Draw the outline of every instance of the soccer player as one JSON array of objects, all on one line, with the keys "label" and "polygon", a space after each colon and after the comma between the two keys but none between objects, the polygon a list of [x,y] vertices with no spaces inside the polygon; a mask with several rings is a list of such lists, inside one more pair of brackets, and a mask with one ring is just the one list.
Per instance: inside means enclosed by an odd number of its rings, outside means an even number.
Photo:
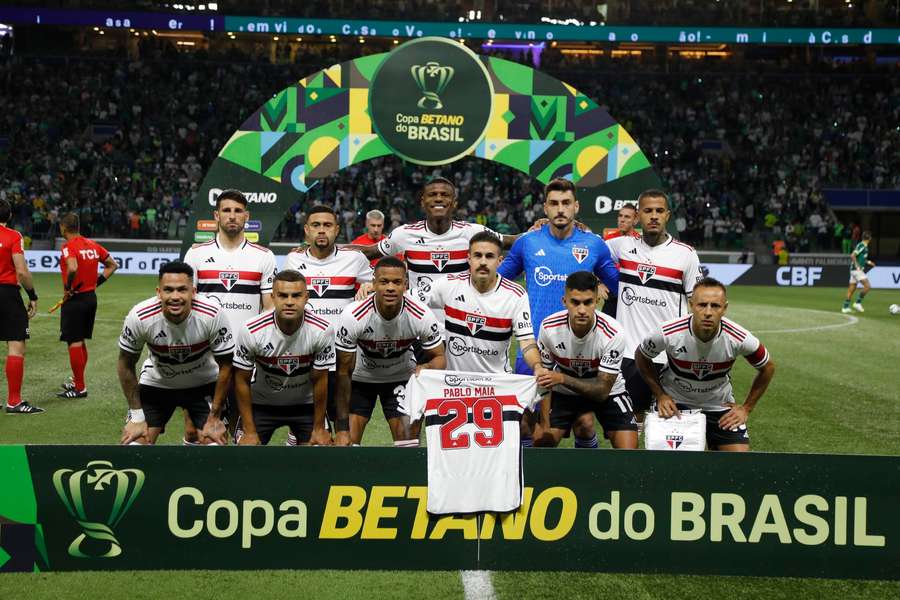
[{"label": "soccer player", "polygon": [[[724,316],[728,305],[725,285],[714,279],[706,278],[695,284],[690,302],[691,315],[667,321],[656,327],[642,342],[636,355],[637,366],[656,398],[660,417],[666,418],[679,417],[681,409],[700,409],[707,417],[706,433],[708,449],[723,451],[748,451],[750,447],[749,434],[746,425],[749,415],[765,392],[774,375],[775,367],[765,346],[747,330]],[[730,375],[734,360],[742,355],[757,371],[743,405],[735,405]],[[668,366],[659,374],[651,361],[660,353],[668,356]]]},{"label": "soccer player", "polygon": [[617,228],[604,235],[604,240],[608,240],[624,236],[640,237],[635,230],[635,225],[637,221],[637,209],[633,204],[625,203],[620,209],[617,214]]},{"label": "soccer player", "polygon": [[[380,398],[382,409],[390,427],[395,446],[418,446],[418,425],[407,434],[399,407],[409,376],[424,369],[445,369],[446,362],[440,329],[432,312],[405,294],[409,285],[405,264],[395,257],[389,256],[381,259],[375,266],[374,295],[348,305],[342,314],[336,335],[337,363],[337,406],[350,406],[350,433],[353,444],[359,444],[374,409],[376,398]],[[412,347],[417,340],[420,344],[424,355],[422,364],[416,365]]]},{"label": "soccer player", "polygon": [[[325,412],[328,394],[328,373],[335,361],[333,329],[330,324],[307,309],[308,293],[307,279],[298,271],[286,269],[275,275],[272,296],[275,308],[245,322],[236,334],[235,375],[235,389],[241,416],[238,429],[238,443],[242,445],[267,445],[276,429],[287,425],[296,438],[298,445],[331,445],[333,440],[325,425]],[[343,406],[337,420],[337,444],[348,445],[347,408]]]},{"label": "soccer player", "polygon": [[533,368],[540,364],[540,356],[534,339],[527,292],[521,286],[498,275],[497,271],[501,257],[501,242],[490,232],[484,231],[476,234],[470,239],[468,255],[469,272],[449,276],[433,284],[428,299],[429,307],[442,309],[445,314],[444,327],[447,339],[447,369],[457,371],[508,373],[512,371],[509,365],[509,351],[512,335],[516,337],[529,366]]},{"label": "soccer player", "polygon": [[[598,442],[593,427],[593,414],[597,416],[606,437],[614,448],[634,449],[638,447],[637,425],[620,370],[625,341],[621,326],[616,320],[597,311],[598,283],[596,276],[589,271],[577,271],[567,277],[562,302],[566,309],[548,316],[542,323],[538,341],[544,370],[536,373],[539,386],[550,390],[550,403],[543,402],[542,426],[543,436],[535,438],[535,445],[554,446],[575,427],[576,448],[597,448]],[[590,430],[585,424],[584,414],[589,416]]]},{"label": "soccer player", "polygon": [[[220,418],[231,375],[234,344],[226,315],[215,302],[195,293],[193,269],[184,262],[174,261],[163,265],[160,269],[156,296],[139,303],[127,314],[119,340],[118,378],[129,407],[128,417],[121,439],[122,444],[154,444],[177,407],[185,409],[199,433],[200,443],[225,443],[225,430]],[[135,367],[145,344],[150,352],[142,367],[139,381],[135,374]]]},{"label": "soccer player", "polygon": [[[60,341],[67,342],[70,365],[72,372],[72,380],[63,384],[63,391],[56,395],[62,398],[84,398],[88,396],[84,375],[88,359],[88,351],[85,340],[91,339],[97,308],[97,298],[95,290],[113,275],[118,266],[105,248],[80,234],[80,222],[78,214],[69,212],[60,221],[60,231],[66,241],[61,248],[62,257],[60,263],[64,288],[63,302],[60,313]],[[98,277],[98,266],[102,262],[104,269]]]},{"label": "soccer player", "polygon": [[[25,341],[29,338],[28,321],[36,315],[38,297],[35,291],[31,275],[25,260],[21,233],[6,226],[11,216],[11,205],[4,199],[0,199],[0,314],[4,315],[0,321],[0,340],[6,341],[8,351],[5,369],[8,393],[5,409],[8,414],[41,414],[44,410],[21,399],[21,389],[24,376]],[[20,285],[24,288],[29,299],[27,310],[23,304],[19,290]]]},{"label": "soccer player", "polygon": [[865,269],[867,267],[874,267],[875,263],[868,259],[869,251],[868,247],[871,241],[871,232],[863,231],[861,240],[856,246],[851,254],[850,271],[850,282],[848,288],[846,297],[842,309],[842,313],[850,313],[853,295],[857,288],[857,284],[862,284],[863,289],[859,294],[857,300],[852,307],[859,312],[865,312],[861,302],[869,292],[871,288]]},{"label": "soccer player", "polygon": [[[685,315],[688,310],[688,300],[696,284],[702,277],[698,255],[693,248],[676,240],[666,232],[666,225],[671,215],[666,194],[662,190],[650,189],[641,193],[638,199],[638,217],[642,231],[641,237],[623,236],[609,240],[608,245],[613,257],[620,265],[619,276],[620,289],[616,315],[617,320],[623,327],[626,341],[622,369],[626,387],[632,401],[638,421],[642,423],[644,413],[652,404],[652,392],[635,366],[635,352],[641,341],[663,322]],[[665,363],[665,354],[659,354],[655,362],[660,366]]]}]

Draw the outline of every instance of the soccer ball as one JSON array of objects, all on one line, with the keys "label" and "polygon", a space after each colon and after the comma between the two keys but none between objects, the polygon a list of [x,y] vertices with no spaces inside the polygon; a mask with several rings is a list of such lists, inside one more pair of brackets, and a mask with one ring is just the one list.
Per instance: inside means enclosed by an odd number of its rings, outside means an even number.
[{"label": "soccer ball", "polygon": [[900,305],[896,304],[891,304],[889,307],[889,311],[892,315],[896,315],[900,314]]}]

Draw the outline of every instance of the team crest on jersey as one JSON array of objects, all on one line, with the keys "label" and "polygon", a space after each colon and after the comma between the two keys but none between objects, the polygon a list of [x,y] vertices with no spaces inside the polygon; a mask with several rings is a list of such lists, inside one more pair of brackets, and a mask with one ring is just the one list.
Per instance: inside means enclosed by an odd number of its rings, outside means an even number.
[{"label": "team crest on jersey", "polygon": [[288,375],[294,372],[299,366],[299,357],[295,356],[283,356],[277,358],[277,366]]},{"label": "team crest on jersey", "polygon": [[375,341],[375,347],[376,351],[380,353],[386,357],[388,356],[397,350],[397,342],[393,340],[384,340],[380,341]]},{"label": "team crest on jersey", "polygon": [[222,284],[228,292],[232,289],[239,279],[239,273],[235,272],[219,272],[219,279]]},{"label": "team crest on jersey", "polygon": [[570,364],[571,368],[576,371],[579,376],[583,376],[583,375],[591,370],[591,360],[587,359],[571,359]]},{"label": "team crest on jersey", "polygon": [[190,345],[171,345],[168,349],[169,356],[173,358],[179,362],[183,362],[190,354]]},{"label": "team crest on jersey", "polygon": [[450,259],[450,253],[446,251],[440,252],[431,252],[431,261],[439,271],[442,271]]},{"label": "team crest on jersey", "polygon": [[692,372],[700,379],[702,379],[711,372],[712,368],[712,363],[705,361],[701,361],[697,362],[691,362],[691,368]]},{"label": "team crest on jersey", "polygon": [[466,324],[471,334],[475,334],[483,328],[486,323],[486,317],[478,315],[474,315],[468,314],[466,317]]},{"label": "team crest on jersey", "polygon": [[589,255],[589,249],[584,247],[572,247],[571,250],[572,254],[579,264],[583,263],[583,262]]},{"label": "team crest on jersey", "polygon": [[668,434],[665,440],[668,447],[672,449],[676,449],[681,446],[684,440],[684,436],[680,435]]},{"label": "team crest on jersey", "polygon": [[308,280],[308,287],[315,291],[316,295],[320,297],[325,293],[330,286],[330,277],[310,277]]},{"label": "team crest on jersey", "polygon": [[654,265],[644,264],[643,263],[638,265],[637,273],[642,283],[646,283],[656,272],[656,268]]}]

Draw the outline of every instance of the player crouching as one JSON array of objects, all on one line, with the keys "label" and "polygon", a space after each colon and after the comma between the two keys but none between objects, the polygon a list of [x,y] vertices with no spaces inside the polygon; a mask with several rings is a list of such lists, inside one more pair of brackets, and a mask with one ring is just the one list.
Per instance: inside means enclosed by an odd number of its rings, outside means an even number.
[{"label": "player crouching", "polygon": [[[225,444],[225,429],[219,417],[231,378],[231,363],[234,345],[226,317],[216,304],[195,293],[192,268],[183,262],[175,261],[164,264],[160,269],[156,297],[138,303],[127,315],[119,341],[118,377],[129,407],[129,414],[121,439],[121,444],[154,444],[177,407],[183,407],[200,433],[201,443]],[[135,367],[145,344],[150,352],[142,368],[139,382],[135,374]]]},{"label": "player crouching", "polygon": [[[764,393],[774,375],[775,367],[764,345],[746,329],[724,317],[728,305],[725,286],[715,279],[705,278],[697,283],[690,301],[691,315],[665,322],[653,333],[644,339],[635,355],[636,365],[656,399],[660,418],[680,417],[680,409],[700,409],[706,416],[707,447],[712,450],[727,451],[749,451],[750,443],[746,422],[750,413]],[[737,406],[734,402],[730,371],[737,356],[743,356],[758,371],[743,405]],[[667,354],[668,366],[658,375],[650,360],[663,352]]]},{"label": "player crouching", "polygon": [[[334,338],[332,326],[305,308],[309,297],[305,276],[294,270],[283,270],[274,277],[272,295],[274,308],[246,321],[236,334],[235,375],[235,392],[240,413],[236,436],[240,445],[268,444],[275,430],[286,425],[301,445],[331,445],[333,440],[325,425],[326,408],[328,395],[328,372],[335,364]],[[338,406],[336,433],[338,445],[349,445],[347,408]]]}]

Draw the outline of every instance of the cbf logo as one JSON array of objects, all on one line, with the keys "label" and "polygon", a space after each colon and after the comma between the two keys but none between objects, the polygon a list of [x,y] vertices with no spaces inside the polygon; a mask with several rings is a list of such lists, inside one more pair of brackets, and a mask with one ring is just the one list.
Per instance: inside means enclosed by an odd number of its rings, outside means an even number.
[{"label": "cbf logo", "polygon": [[308,287],[314,291],[315,291],[316,295],[320,297],[325,293],[330,286],[330,277],[312,277],[308,280],[309,282]]},{"label": "cbf logo", "polygon": [[431,261],[439,271],[442,271],[450,259],[450,253],[445,251],[446,252],[431,252]]},{"label": "cbf logo", "polygon": [[684,436],[675,434],[667,434],[665,440],[668,447],[672,449],[676,449],[680,447],[684,440]]},{"label": "cbf logo", "polygon": [[642,283],[646,283],[656,272],[656,266],[647,264],[639,264],[637,271],[639,277]]},{"label": "cbf logo", "polygon": [[219,279],[220,281],[227,291],[229,291],[232,289],[239,279],[239,273],[235,272],[219,272]]},{"label": "cbf logo", "polygon": [[466,324],[471,334],[473,335],[477,333],[483,328],[486,323],[486,317],[478,315],[472,315],[470,314],[466,316]]},{"label": "cbf logo", "polygon": [[278,358],[276,363],[278,367],[288,375],[292,374],[299,366],[300,361],[298,356],[283,356]]},{"label": "cbf logo", "polygon": [[455,70],[450,66],[441,66],[437,61],[430,61],[423,65],[412,65],[411,74],[422,95],[417,104],[418,108],[429,110],[442,110],[443,106],[440,97],[453,77]]},{"label": "cbf logo", "polygon": [[393,353],[397,350],[397,342],[393,340],[385,340],[381,341],[375,341],[375,350],[381,354],[386,357]]},{"label": "cbf logo", "polygon": [[572,247],[571,251],[573,256],[577,261],[580,265],[589,255],[589,251],[588,248],[582,247]]},{"label": "cbf logo", "polygon": [[189,345],[171,345],[168,349],[168,353],[170,357],[176,360],[180,363],[184,362],[186,358],[190,355],[190,351],[191,349]]},{"label": "cbf logo", "polygon": [[61,501],[69,513],[82,529],[82,533],[71,542],[68,548],[68,555],[79,558],[112,558],[122,554],[122,548],[114,533],[114,529],[131,507],[143,487],[145,477],[143,471],[136,469],[114,469],[111,461],[90,461],[83,470],[60,469],[54,472],[52,479],[54,487]]},{"label": "cbf logo", "polygon": [[701,361],[697,362],[691,362],[691,368],[692,372],[700,379],[702,379],[711,372],[712,368],[712,363],[705,361]]}]

